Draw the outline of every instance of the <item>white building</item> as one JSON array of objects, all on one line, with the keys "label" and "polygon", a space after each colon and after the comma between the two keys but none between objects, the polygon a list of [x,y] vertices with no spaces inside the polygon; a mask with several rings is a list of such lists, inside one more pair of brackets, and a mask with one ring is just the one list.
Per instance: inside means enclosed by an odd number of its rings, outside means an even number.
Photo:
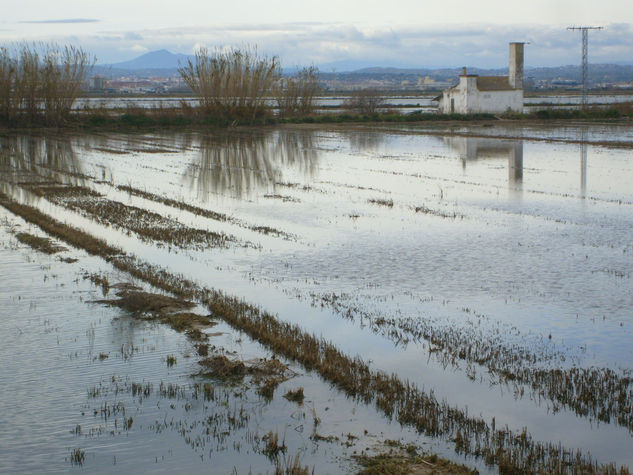
[{"label": "white building", "polygon": [[463,114],[472,113],[502,113],[507,111],[518,112],[523,112],[523,77],[524,43],[510,43],[509,76],[480,76],[467,73],[465,68],[459,78],[459,84],[443,92],[439,102],[439,113],[459,113]]}]

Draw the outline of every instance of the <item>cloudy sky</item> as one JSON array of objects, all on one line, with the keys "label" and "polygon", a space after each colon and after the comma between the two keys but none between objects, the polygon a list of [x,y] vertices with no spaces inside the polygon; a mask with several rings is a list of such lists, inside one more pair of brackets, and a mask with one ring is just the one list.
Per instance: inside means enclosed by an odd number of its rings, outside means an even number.
[{"label": "cloudy sky", "polygon": [[630,0],[534,0],[523,2],[508,0],[435,1],[419,0],[234,0],[181,0],[166,2],[151,0],[17,0],[4,10],[0,23],[0,42],[43,40],[78,45],[96,55],[99,63],[110,63],[127,60],[146,52],[164,48],[176,53],[190,54],[199,46],[213,47],[256,45],[262,53],[279,56],[285,67],[318,64],[324,69],[342,70],[364,66],[437,67],[447,66],[504,67],[507,62],[507,42],[512,41],[527,41],[526,66],[550,66],[580,63],[580,33],[566,30],[569,25],[604,25],[604,30],[590,33],[590,61],[594,63],[611,62],[633,64],[633,7]]}]

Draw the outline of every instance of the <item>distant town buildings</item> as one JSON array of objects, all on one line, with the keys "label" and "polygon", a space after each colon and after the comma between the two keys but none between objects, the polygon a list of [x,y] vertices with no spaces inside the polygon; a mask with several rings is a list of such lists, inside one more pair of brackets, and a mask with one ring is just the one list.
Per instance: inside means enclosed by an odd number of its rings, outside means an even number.
[{"label": "distant town buildings", "polygon": [[106,90],[108,86],[108,82],[107,79],[101,76],[94,76],[89,79],[89,90],[92,91],[97,91],[102,92]]},{"label": "distant town buildings", "polygon": [[109,79],[99,76],[94,76],[89,79],[87,86],[88,91],[94,93],[134,94],[174,94],[187,93],[191,92],[179,76],[167,77],[146,77],[126,76]]}]

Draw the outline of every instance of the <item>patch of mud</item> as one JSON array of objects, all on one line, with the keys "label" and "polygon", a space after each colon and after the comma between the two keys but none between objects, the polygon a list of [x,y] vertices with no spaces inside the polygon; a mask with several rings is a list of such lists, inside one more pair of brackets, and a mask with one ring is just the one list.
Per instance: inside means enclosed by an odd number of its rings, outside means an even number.
[{"label": "patch of mud", "polygon": [[118,299],[98,300],[94,302],[119,307],[134,313],[144,313],[164,315],[184,310],[189,309],[195,306],[193,302],[159,294],[140,291],[128,290],[122,290],[117,293]]}]

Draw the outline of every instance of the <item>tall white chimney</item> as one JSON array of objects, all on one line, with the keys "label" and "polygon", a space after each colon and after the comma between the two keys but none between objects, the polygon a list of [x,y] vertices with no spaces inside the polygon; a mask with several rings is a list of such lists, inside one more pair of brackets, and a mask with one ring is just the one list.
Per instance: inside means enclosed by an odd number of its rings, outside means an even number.
[{"label": "tall white chimney", "polygon": [[522,89],[523,87],[524,54],[524,43],[520,42],[513,42],[509,44],[509,80],[510,86],[516,89]]}]

